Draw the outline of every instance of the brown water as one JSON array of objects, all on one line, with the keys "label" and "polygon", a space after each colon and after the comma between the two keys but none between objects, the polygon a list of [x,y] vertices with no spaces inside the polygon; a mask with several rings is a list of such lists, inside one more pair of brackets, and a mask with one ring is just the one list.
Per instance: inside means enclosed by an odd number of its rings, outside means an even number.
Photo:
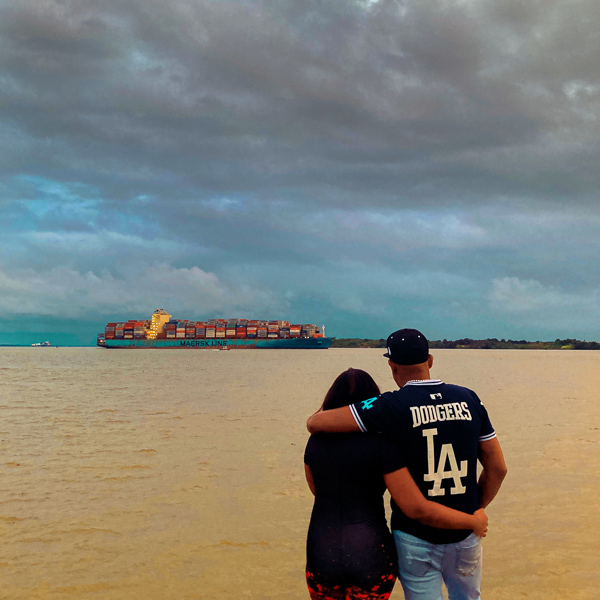
[{"label": "brown water", "polygon": [[[335,376],[350,365],[370,371],[384,390],[393,384],[380,350],[272,351],[117,351],[59,348],[0,349],[0,599],[83,599],[307,599],[303,570],[304,543],[312,499],[303,479],[302,456],[306,438],[305,419],[317,406]],[[543,599],[596,600],[600,586],[598,536],[600,521],[600,352],[486,351],[436,350],[433,376],[475,388],[488,408],[506,456],[510,474],[490,511],[490,532],[485,541],[483,594],[486,600]],[[399,584],[391,598],[403,598]]]}]

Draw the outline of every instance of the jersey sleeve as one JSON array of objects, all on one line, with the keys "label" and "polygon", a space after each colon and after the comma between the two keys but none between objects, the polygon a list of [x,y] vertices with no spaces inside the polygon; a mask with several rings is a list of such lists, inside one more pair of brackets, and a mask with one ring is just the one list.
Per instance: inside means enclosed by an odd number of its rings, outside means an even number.
[{"label": "jersey sleeve", "polygon": [[392,438],[384,434],[380,434],[376,436],[380,439],[381,465],[382,473],[385,474],[391,473],[407,466],[404,454],[397,444],[392,439]]},{"label": "jersey sleeve", "polygon": [[391,432],[389,414],[389,407],[390,399],[387,392],[382,395],[350,405],[351,412],[359,428],[363,432],[379,432],[386,433]]},{"label": "jersey sleeve", "polygon": [[487,411],[484,405],[478,397],[474,392],[472,392],[477,406],[480,413],[481,421],[481,426],[480,433],[479,442],[483,442],[488,441],[496,437],[496,433],[492,425]]}]

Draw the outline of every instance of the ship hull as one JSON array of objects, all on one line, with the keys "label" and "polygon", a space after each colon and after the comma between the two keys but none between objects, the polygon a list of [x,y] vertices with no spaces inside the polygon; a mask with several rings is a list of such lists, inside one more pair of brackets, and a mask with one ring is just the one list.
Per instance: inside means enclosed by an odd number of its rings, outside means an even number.
[{"label": "ship hull", "polygon": [[153,340],[143,339],[98,339],[98,346],[111,349],[119,348],[124,349],[207,349],[217,350],[224,349],[230,350],[235,349],[327,349],[331,344],[331,338],[320,338],[259,339],[157,339]]}]

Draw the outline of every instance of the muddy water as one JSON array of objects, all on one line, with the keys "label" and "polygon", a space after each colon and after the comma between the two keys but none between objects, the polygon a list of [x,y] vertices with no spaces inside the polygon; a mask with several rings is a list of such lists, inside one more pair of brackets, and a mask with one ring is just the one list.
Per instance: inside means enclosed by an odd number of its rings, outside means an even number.
[{"label": "muddy water", "polygon": [[[77,598],[126,599],[306,599],[303,569],[305,534],[312,502],[303,478],[302,455],[306,437],[304,420],[316,407],[336,374],[352,365],[370,371],[384,390],[392,386],[386,363],[378,350],[279,351],[117,351],[59,348],[0,348],[0,598],[19,600]],[[597,542],[600,520],[600,352],[472,351],[436,351],[435,376],[476,389],[489,410],[507,458],[510,474],[490,511],[490,533],[485,542],[484,595],[488,600],[553,599],[589,600],[598,598],[600,553]],[[403,596],[399,586],[391,598],[400,600]]]}]

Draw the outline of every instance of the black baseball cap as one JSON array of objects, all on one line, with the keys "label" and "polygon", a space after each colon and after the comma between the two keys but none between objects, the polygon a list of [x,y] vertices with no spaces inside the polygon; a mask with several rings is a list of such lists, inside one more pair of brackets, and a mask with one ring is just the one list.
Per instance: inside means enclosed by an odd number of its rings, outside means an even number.
[{"label": "black baseball cap", "polygon": [[387,339],[387,352],[383,356],[388,358],[393,362],[400,365],[412,365],[424,363],[428,360],[429,354],[429,346],[426,338],[420,331],[413,329],[400,329],[391,334]]}]

